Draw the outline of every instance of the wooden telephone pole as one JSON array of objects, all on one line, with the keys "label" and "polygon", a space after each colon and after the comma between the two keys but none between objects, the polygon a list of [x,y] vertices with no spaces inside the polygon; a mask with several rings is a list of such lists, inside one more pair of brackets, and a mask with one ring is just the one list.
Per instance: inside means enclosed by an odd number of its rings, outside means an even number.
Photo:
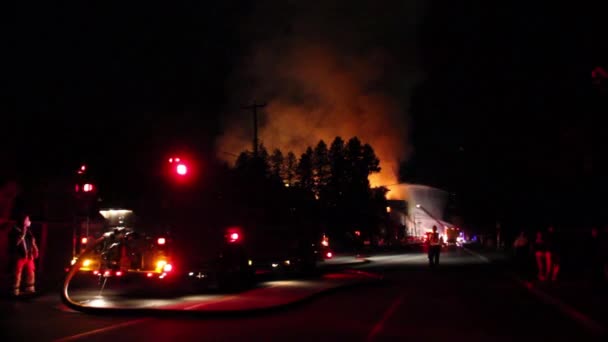
[{"label": "wooden telephone pole", "polygon": [[253,143],[253,150],[254,158],[257,158],[258,156],[259,143],[258,140],[258,121],[257,112],[258,108],[262,108],[266,107],[266,103],[261,104],[257,104],[254,100],[254,102],[252,105],[246,106],[243,108],[246,109],[251,110],[253,115],[253,126],[254,130]]}]

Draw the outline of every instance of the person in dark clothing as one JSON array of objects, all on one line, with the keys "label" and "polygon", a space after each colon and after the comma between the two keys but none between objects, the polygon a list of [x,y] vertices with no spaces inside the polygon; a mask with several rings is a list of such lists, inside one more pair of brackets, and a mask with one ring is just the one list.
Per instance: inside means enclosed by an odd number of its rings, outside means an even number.
[{"label": "person in dark clothing", "polygon": [[561,260],[561,242],[558,237],[553,226],[548,226],[547,233],[545,238],[546,252],[545,256],[546,260],[546,279],[551,279],[552,281],[556,281],[560,270]]},{"label": "person in dark clothing", "polygon": [[17,220],[16,224],[9,233],[9,251],[11,267],[12,285],[12,294],[15,296],[22,294],[21,289],[22,274],[25,270],[25,287],[23,294],[31,294],[35,293],[35,261],[38,257],[38,249],[35,238],[30,230],[31,222],[28,215],[21,215]]},{"label": "person in dark clothing", "polygon": [[529,261],[530,245],[526,234],[522,231],[515,240],[513,245],[514,249],[514,253],[515,265],[518,271],[521,276],[528,276],[528,265]]},{"label": "person in dark clothing", "polygon": [[543,234],[541,231],[537,231],[535,239],[533,245],[533,249],[535,257],[538,273],[538,279],[542,281],[546,280],[544,269],[545,263],[544,263],[546,255],[546,247]]},{"label": "person in dark clothing", "polygon": [[439,264],[439,258],[441,249],[443,242],[441,236],[437,232],[437,227],[433,225],[431,234],[429,234],[427,242],[428,252],[429,266],[434,267]]}]

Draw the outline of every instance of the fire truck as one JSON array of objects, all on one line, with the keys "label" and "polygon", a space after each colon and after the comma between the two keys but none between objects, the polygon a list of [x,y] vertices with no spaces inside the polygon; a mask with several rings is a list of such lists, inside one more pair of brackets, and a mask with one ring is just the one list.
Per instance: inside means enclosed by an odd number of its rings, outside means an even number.
[{"label": "fire truck", "polygon": [[191,227],[182,227],[175,232],[155,232],[145,228],[133,219],[133,211],[125,209],[104,209],[99,211],[104,218],[105,224],[102,228],[83,230],[78,239],[74,239],[77,245],[75,249],[81,251],[80,255],[74,257],[72,263],[81,275],[96,277],[101,284],[111,278],[118,278],[122,281],[137,279],[163,284],[178,285],[188,289],[199,290],[214,288],[229,289],[249,287],[258,279],[256,275],[268,273],[279,274],[300,274],[314,271],[318,262],[333,257],[328,237],[324,234],[295,232],[291,227],[262,226],[246,227],[235,225],[224,227],[201,223]]},{"label": "fire truck", "polygon": [[71,264],[76,266],[81,274],[89,274],[102,280],[111,277],[142,277],[158,279],[164,279],[174,272],[174,267],[172,263],[171,238],[165,234],[153,234],[142,229],[138,230],[133,226],[133,211],[125,209],[104,209],[99,211],[105,221],[103,225],[87,225],[86,229],[81,229],[79,238],[74,240],[74,250],[80,251],[79,255],[73,257]]}]

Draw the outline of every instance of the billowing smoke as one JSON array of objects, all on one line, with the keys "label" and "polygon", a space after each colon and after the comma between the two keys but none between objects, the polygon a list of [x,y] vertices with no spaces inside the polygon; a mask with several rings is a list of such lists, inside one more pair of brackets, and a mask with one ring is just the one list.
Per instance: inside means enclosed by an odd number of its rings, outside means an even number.
[{"label": "billowing smoke", "polygon": [[[251,20],[244,25],[243,34],[251,43],[251,53],[244,56],[242,65],[236,72],[228,91],[235,95],[235,104],[243,105],[256,101],[269,103],[260,113],[259,138],[268,149],[280,148],[284,152],[291,150],[298,155],[308,146],[314,146],[322,138],[328,145],[337,136],[347,139],[356,136],[373,147],[381,161],[382,172],[369,178],[373,185],[385,185],[397,183],[398,163],[408,158],[407,112],[410,89],[420,79],[417,64],[415,31],[423,11],[420,0],[391,2],[335,1],[314,2],[306,1],[260,1],[251,16]],[[218,150],[223,158],[235,161],[231,155],[252,147],[252,114],[236,106],[225,123],[224,133],[218,140]]]}]

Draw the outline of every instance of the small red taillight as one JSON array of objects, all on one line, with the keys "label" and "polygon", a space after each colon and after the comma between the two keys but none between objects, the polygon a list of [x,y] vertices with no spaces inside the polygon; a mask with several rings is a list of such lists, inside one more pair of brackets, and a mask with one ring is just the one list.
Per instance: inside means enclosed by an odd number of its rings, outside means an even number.
[{"label": "small red taillight", "polygon": [[87,244],[88,242],[88,238],[86,237],[82,237],[81,240],[81,244]]},{"label": "small red taillight", "polygon": [[166,239],[162,237],[157,239],[157,244],[160,245],[164,245],[166,243]]},{"label": "small red taillight", "polygon": [[333,253],[331,252],[327,252],[326,254],[326,258],[328,258],[328,259],[333,257]]}]

